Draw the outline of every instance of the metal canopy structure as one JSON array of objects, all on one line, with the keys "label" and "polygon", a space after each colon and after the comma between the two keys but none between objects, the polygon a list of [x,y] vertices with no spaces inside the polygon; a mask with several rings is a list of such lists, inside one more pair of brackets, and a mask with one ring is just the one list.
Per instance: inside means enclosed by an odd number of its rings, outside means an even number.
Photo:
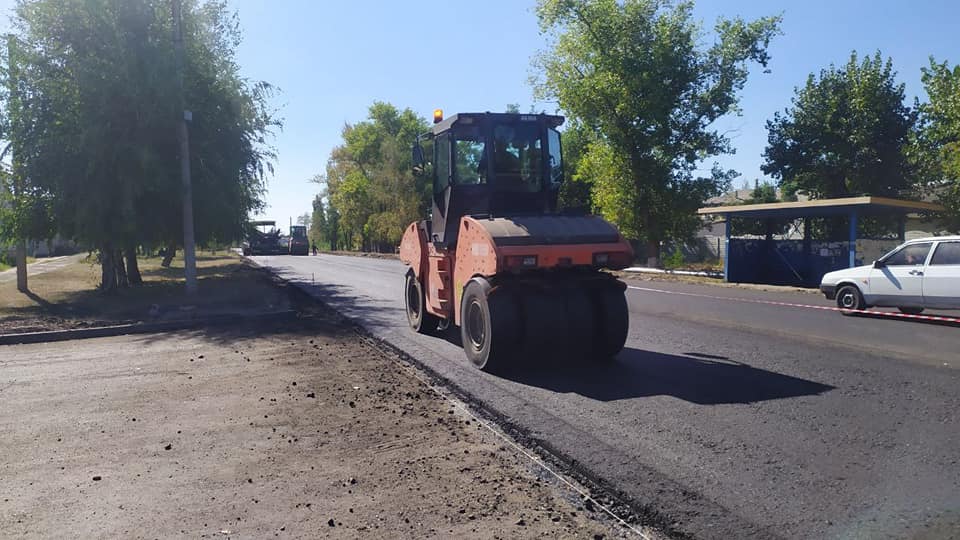
[{"label": "metal canopy structure", "polygon": [[260,221],[250,221],[249,223],[250,225],[255,227],[268,226],[275,226],[276,222],[272,220],[262,220]]},{"label": "metal canopy structure", "polygon": [[804,201],[701,208],[697,214],[704,215],[719,214],[737,217],[762,219],[769,218],[798,218],[809,217],[848,216],[854,213],[861,215],[875,214],[903,214],[917,212],[938,212],[946,210],[940,205],[935,203],[878,197],[865,196],[858,197]]},{"label": "metal canopy structure", "polygon": [[[900,226],[899,237],[903,242],[905,217],[909,213],[942,212],[946,208],[936,203],[879,197],[865,196],[857,197],[790,202],[710,207],[698,209],[698,215],[722,215],[726,221],[724,267],[725,281],[730,279],[730,247],[731,233],[730,218],[740,218],[762,220],[790,220],[826,217],[847,217],[849,221],[849,267],[855,266],[856,256],[857,226],[859,217],[883,215],[897,217]],[[805,227],[805,242],[809,242],[808,227]]]}]

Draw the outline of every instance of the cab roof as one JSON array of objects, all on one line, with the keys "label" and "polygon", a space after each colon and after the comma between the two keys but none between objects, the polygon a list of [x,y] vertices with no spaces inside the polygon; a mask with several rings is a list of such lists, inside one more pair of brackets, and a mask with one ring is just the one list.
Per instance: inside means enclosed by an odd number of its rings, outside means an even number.
[{"label": "cab roof", "polygon": [[434,136],[446,131],[455,125],[479,123],[487,121],[506,123],[545,120],[548,126],[553,127],[558,127],[564,123],[565,118],[559,115],[537,114],[500,113],[482,112],[484,113],[457,113],[432,126],[430,132]]}]

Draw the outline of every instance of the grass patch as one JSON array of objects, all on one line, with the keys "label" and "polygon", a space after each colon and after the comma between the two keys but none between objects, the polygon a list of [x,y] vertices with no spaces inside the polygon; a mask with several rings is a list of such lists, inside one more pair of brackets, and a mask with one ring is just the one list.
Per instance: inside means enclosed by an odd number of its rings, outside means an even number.
[{"label": "grass patch", "polygon": [[174,320],[228,313],[257,313],[290,309],[289,300],[285,292],[275,287],[263,272],[251,266],[234,253],[197,253],[198,295],[189,298],[185,293],[182,259],[175,259],[170,267],[163,268],[159,257],[139,259],[139,264],[144,283],[139,286],[121,290],[114,294],[104,295],[97,289],[100,279],[100,267],[93,258],[87,258],[58,270],[29,277],[30,293],[17,292],[15,282],[0,283],[0,333],[58,328],[70,328],[114,323]]},{"label": "grass patch", "polygon": [[[0,271],[4,271],[15,267],[15,257],[11,256],[0,256]],[[26,263],[29,264],[36,262],[36,258],[27,256]]]}]

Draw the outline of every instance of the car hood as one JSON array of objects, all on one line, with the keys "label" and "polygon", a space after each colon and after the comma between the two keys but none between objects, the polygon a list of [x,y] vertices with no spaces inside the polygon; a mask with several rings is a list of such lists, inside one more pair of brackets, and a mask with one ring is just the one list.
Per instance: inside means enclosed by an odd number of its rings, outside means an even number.
[{"label": "car hood", "polygon": [[868,276],[871,269],[872,269],[872,265],[867,265],[839,270],[830,272],[824,275],[821,281],[822,284],[835,284],[843,279],[855,279],[864,278]]}]

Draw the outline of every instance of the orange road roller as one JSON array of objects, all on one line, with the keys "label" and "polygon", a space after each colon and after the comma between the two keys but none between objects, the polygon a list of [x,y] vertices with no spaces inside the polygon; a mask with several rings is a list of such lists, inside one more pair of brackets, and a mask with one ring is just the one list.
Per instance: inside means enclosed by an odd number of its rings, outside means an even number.
[{"label": "orange road roller", "polygon": [[[428,334],[459,325],[463,349],[474,366],[494,372],[530,357],[571,357],[600,362],[613,358],[624,346],[629,326],[625,284],[604,269],[619,270],[632,264],[633,250],[615,227],[598,216],[557,211],[557,198],[563,175],[559,127],[565,118],[553,114],[461,113],[445,119],[437,110],[431,131],[419,137],[413,147],[414,172],[433,179],[432,218],[407,226],[400,245],[400,259],[409,267],[405,279],[405,304],[409,325],[418,332]],[[426,159],[420,141],[424,136],[432,142],[432,160]]]}]

